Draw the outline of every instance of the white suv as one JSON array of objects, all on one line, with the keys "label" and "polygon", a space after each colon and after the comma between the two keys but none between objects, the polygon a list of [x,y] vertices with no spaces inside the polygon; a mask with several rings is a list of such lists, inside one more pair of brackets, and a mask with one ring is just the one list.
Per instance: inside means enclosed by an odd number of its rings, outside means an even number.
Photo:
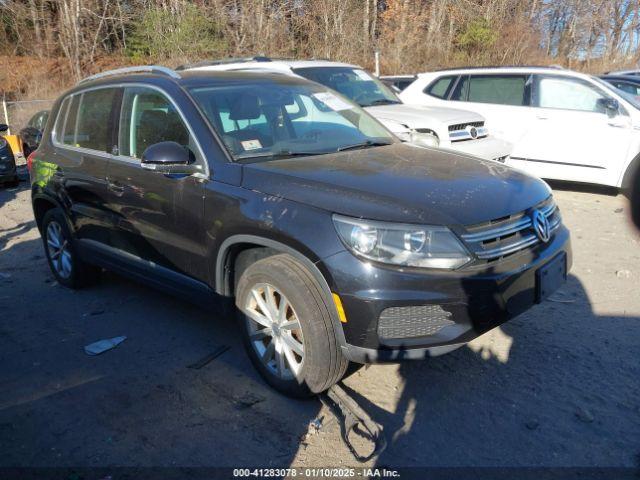
[{"label": "white suv", "polygon": [[500,67],[496,68],[461,68],[420,74],[399,96],[405,103],[426,106],[462,106],[485,116],[492,127],[493,132],[514,144],[514,150],[507,163],[540,177],[621,187],[627,187],[630,175],[638,161],[640,149],[640,100],[593,76],[559,68],[549,67]]},{"label": "white suv", "polygon": [[449,108],[435,107],[419,107],[404,105],[398,97],[378,79],[358,66],[336,62],[317,60],[308,61],[271,59],[267,57],[252,57],[245,59],[237,59],[210,61],[179,67],[178,70],[252,70],[275,71],[289,75],[302,77],[329,87],[361,106],[402,140],[425,146],[445,148],[491,160],[506,161],[513,147],[506,141],[490,136],[483,117],[475,112]]}]

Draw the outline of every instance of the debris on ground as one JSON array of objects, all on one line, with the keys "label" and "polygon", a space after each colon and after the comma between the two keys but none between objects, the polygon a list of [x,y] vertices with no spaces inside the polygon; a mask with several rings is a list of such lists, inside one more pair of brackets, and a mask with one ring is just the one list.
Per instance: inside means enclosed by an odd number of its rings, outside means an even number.
[{"label": "debris on ground", "polygon": [[530,420],[526,422],[525,425],[528,430],[536,430],[539,426],[540,425],[538,421],[536,420]]},{"label": "debris on ground", "polygon": [[622,279],[629,279],[631,276],[632,275],[630,270],[624,269],[620,269],[622,270],[617,270],[616,273],[617,278]]},{"label": "debris on ground", "polygon": [[215,359],[231,348],[225,344],[214,349],[212,353],[206,356],[194,363],[187,366],[187,368],[194,369],[201,369]]},{"label": "debris on ground", "polygon": [[124,336],[112,337],[114,338],[100,340],[84,347],[84,350],[86,354],[91,356],[98,355],[106,351],[110,350],[114,348],[124,341],[128,337]]},{"label": "debris on ground", "polygon": [[583,422],[587,423],[591,423],[594,421],[594,417],[592,413],[588,410],[584,408],[580,407],[576,410],[575,415],[576,417]]},{"label": "debris on ground", "polygon": [[243,396],[236,399],[236,409],[242,410],[253,407],[255,405],[265,400],[265,398],[254,394],[250,392],[246,392]]},{"label": "debris on ground", "polygon": [[[387,446],[386,439],[383,434],[382,426],[373,420],[338,383],[330,388],[327,392],[320,396],[321,401],[337,416],[342,419],[341,431],[343,440],[357,461],[363,463],[382,453]],[[352,442],[350,434],[355,433],[356,435],[372,444],[372,450],[367,454],[363,454],[357,451]]]},{"label": "debris on ground", "polygon": [[323,417],[318,417],[310,422],[307,429],[306,433],[302,435],[300,439],[302,443],[306,445],[308,442],[309,438],[319,433],[322,428]]}]

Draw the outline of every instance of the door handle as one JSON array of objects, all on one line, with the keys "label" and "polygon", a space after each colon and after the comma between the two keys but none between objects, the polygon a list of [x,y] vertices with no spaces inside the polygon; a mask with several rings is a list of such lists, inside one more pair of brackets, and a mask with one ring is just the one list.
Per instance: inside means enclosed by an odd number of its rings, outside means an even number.
[{"label": "door handle", "polygon": [[548,120],[548,116],[540,114],[539,114],[535,116],[537,117],[536,118],[540,120]]}]

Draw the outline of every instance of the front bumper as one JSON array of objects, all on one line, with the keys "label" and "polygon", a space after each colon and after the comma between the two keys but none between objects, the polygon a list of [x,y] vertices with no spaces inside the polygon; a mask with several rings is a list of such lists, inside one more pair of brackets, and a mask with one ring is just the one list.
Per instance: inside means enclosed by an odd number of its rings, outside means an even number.
[{"label": "front bumper", "polygon": [[488,137],[472,140],[453,142],[446,144],[441,144],[441,148],[447,149],[472,155],[488,160],[492,160],[503,159],[511,154],[513,150],[513,144],[499,138],[488,136]]},{"label": "front bumper", "polygon": [[[393,268],[362,261],[346,250],[324,259],[321,266],[331,277],[330,288],[340,295],[348,321],[342,324],[346,343],[342,351],[350,360],[363,363],[423,358],[443,353],[469,341],[525,311],[535,304],[538,298],[536,272],[563,253],[566,257],[566,270],[570,269],[572,258],[569,231],[561,225],[550,242],[535,249],[517,254],[490,266],[467,267],[455,272],[440,272]],[[393,307],[436,308],[447,314],[448,324],[432,334],[400,339],[385,339],[380,337],[379,323],[382,312]]]}]

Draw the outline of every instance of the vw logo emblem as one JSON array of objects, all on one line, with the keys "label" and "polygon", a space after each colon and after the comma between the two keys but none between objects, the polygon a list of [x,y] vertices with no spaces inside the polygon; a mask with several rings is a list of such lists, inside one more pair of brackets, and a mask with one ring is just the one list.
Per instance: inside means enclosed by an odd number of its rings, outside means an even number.
[{"label": "vw logo emblem", "polygon": [[472,139],[476,139],[478,135],[478,133],[476,127],[472,126],[467,126],[467,128],[466,128],[469,134],[472,138]]},{"label": "vw logo emblem", "polygon": [[533,228],[536,234],[541,241],[545,243],[549,241],[550,237],[550,228],[548,220],[544,213],[536,209],[531,213],[531,217]]}]

